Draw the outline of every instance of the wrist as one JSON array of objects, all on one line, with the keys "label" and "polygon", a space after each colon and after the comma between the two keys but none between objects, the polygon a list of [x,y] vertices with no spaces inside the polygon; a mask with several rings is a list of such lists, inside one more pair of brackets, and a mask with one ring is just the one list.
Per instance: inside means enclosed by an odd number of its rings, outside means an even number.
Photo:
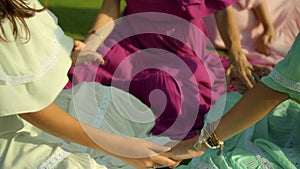
[{"label": "wrist", "polygon": [[237,44],[238,45],[233,45],[228,48],[228,52],[231,60],[238,60],[242,54],[243,56],[244,54],[244,53],[241,46]]},{"label": "wrist", "polygon": [[222,152],[224,144],[224,142],[219,139],[214,131],[216,127],[216,123],[214,121],[213,123],[209,123],[203,128],[202,129],[198,140],[193,146],[196,151],[204,151],[208,149],[219,149],[219,151],[217,153],[217,155],[220,155]]},{"label": "wrist", "polygon": [[267,25],[269,26],[264,26],[264,34],[275,34],[275,31],[272,25]]},{"label": "wrist", "polygon": [[84,42],[86,45],[86,49],[90,50],[91,51],[95,51],[103,44],[104,40],[104,38],[100,32],[99,34],[99,31],[92,30],[90,31],[86,34],[87,36],[86,35],[86,40]]},{"label": "wrist", "polygon": [[248,60],[242,50],[236,50],[229,52],[230,58],[230,60],[231,64],[232,62],[236,62],[240,63],[243,62],[248,61]]}]

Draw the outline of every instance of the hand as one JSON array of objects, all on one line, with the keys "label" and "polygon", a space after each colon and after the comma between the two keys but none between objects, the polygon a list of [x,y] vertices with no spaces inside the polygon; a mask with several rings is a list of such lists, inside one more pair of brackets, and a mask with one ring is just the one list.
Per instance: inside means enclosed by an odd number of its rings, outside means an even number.
[{"label": "hand", "polygon": [[267,75],[271,72],[272,68],[268,66],[263,66],[253,65],[253,68],[256,73],[260,76],[260,78]]},{"label": "hand", "polygon": [[252,66],[248,61],[245,55],[244,54],[240,54],[240,56],[233,57],[238,59],[232,59],[231,62],[226,71],[226,75],[227,83],[228,85],[230,81],[233,77],[233,79],[238,81],[244,86],[248,89],[252,88],[259,80],[259,77],[257,73],[253,71],[253,67]]},{"label": "hand", "polygon": [[268,45],[274,41],[275,37],[275,32],[273,28],[274,27],[269,27],[271,28],[266,28],[266,29],[263,34],[259,37],[258,38],[256,42],[256,50],[261,53],[267,56],[271,55],[270,54],[270,51]]},{"label": "hand", "polygon": [[[255,72],[256,76],[257,74],[259,79],[264,76],[268,75],[271,71],[272,68],[267,66],[263,66],[253,65],[253,72]],[[233,80],[232,82],[234,86],[234,88],[238,91],[243,94],[249,90],[241,81],[237,80]]]},{"label": "hand", "polygon": [[[177,167],[180,163],[180,161],[175,161],[167,157],[162,155],[165,152],[170,150],[170,147],[161,146],[141,139],[131,138],[126,138],[126,140],[121,141],[122,145],[120,145],[119,150],[121,149],[126,150],[126,154],[122,153],[121,152],[122,156],[117,156],[117,157],[133,167],[140,169],[156,167],[163,166],[167,166],[171,168],[173,168]],[[124,147],[122,148],[122,146],[126,146]],[[130,153],[130,155],[127,154]],[[130,144],[125,144],[128,143]]]},{"label": "hand", "polygon": [[82,41],[75,40],[74,43],[74,50],[71,55],[72,63],[73,67],[74,66],[81,64],[86,64],[92,61],[98,61],[102,66],[104,63],[104,61],[102,57],[98,52],[87,49],[85,43],[81,42]]},{"label": "hand", "polygon": [[172,142],[167,144],[167,145],[172,146],[174,146],[171,150],[163,154],[166,156],[171,158],[171,159],[180,161],[185,159],[189,159],[201,156],[205,151],[208,148],[204,145],[202,145],[200,151],[197,151],[193,146],[198,140],[199,136],[196,136],[196,137],[186,140],[180,141],[179,143],[177,142]]}]

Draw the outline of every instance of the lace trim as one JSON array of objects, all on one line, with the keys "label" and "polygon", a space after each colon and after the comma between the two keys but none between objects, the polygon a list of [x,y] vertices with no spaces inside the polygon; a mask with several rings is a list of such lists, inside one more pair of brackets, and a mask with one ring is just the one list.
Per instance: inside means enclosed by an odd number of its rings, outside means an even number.
[{"label": "lace trim", "polygon": [[280,84],[282,86],[288,89],[298,92],[300,92],[300,83],[289,79],[285,77],[284,76],[274,69],[273,69],[270,74],[269,76],[276,82]]},{"label": "lace trim", "polygon": [[60,45],[59,40],[63,37],[63,33],[60,31],[58,31],[57,30],[55,43],[53,48],[51,54],[42,65],[41,67],[42,67],[37,73],[29,75],[15,76],[9,76],[4,73],[6,72],[1,72],[3,73],[2,75],[0,71],[0,84],[3,85],[11,85],[24,84],[35,80],[40,78],[41,77],[47,72],[48,72],[51,67],[56,63],[58,59],[57,56],[60,50]]},{"label": "lace trim", "polygon": [[254,126],[252,126],[246,130],[244,140],[245,147],[246,149],[254,154],[259,162],[262,168],[267,169],[271,169],[273,168],[271,164],[270,163],[266,157],[265,159],[264,153],[257,147],[252,142],[248,141],[251,140],[252,135],[254,131]]},{"label": "lace trim", "polygon": [[[110,94],[110,90],[109,88],[104,86],[104,94],[103,98],[99,107],[99,110],[92,125],[93,127],[98,128],[99,128],[100,125],[104,118],[104,115],[107,110],[111,96]],[[80,151],[83,152],[87,152],[87,151],[89,148],[85,146],[80,145]],[[88,153],[92,156],[93,150],[90,151],[92,152]]]},{"label": "lace trim", "polygon": [[56,152],[47,159],[48,160],[44,162],[38,169],[52,169],[54,167],[65,158],[71,154],[71,153],[65,151],[61,149],[60,150]]}]

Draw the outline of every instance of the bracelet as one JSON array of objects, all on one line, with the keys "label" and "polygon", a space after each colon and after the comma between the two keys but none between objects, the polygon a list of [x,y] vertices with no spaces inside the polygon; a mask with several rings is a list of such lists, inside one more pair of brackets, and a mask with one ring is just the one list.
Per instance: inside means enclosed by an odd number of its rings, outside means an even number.
[{"label": "bracelet", "polygon": [[[207,130],[207,128],[210,129],[212,129],[213,124],[209,125],[208,126],[210,127],[206,127],[201,130],[201,135],[200,133],[199,140],[192,146],[198,151],[202,150],[201,149],[202,144],[204,143],[208,148],[213,149],[219,149],[219,152],[218,150],[217,155],[220,155],[222,152],[224,146],[224,142],[218,139],[218,138],[215,132],[213,132],[210,134],[211,132],[208,132],[212,130]],[[208,139],[205,139],[206,138]]]}]

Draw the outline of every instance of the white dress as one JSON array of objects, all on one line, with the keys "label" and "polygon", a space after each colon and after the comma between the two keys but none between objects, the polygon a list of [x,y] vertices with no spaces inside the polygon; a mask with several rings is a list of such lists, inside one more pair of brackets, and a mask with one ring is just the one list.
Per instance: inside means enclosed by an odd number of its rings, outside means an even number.
[{"label": "white dress", "polygon": [[[12,32],[12,27],[9,21],[5,20],[1,23],[6,33],[9,42],[0,41],[0,138],[0,169],[9,169],[13,168],[20,169],[42,169],[59,168],[64,169],[68,168],[72,169],[79,168],[85,169],[124,168],[131,168],[122,162],[116,159],[76,144],[67,142],[43,132],[20,118],[17,114],[39,111],[53,102],[72,115],[82,121],[91,125],[108,131],[131,136],[143,138],[149,138],[149,132],[154,124],[154,117],[150,109],[135,98],[120,90],[103,86],[98,83],[83,83],[71,89],[62,91],[68,80],[67,73],[71,65],[70,53],[73,47],[73,40],[65,35],[57,24],[50,11],[45,10],[26,20],[28,26],[30,31],[30,39],[27,43],[22,33],[15,42]],[[132,106],[141,112],[135,119],[129,116],[132,111],[128,105]],[[36,8],[43,8],[37,0],[29,0],[30,5]],[[144,117],[147,121],[141,121]],[[83,114],[82,111],[90,112]],[[161,141],[161,139],[155,139],[153,140]]]}]

